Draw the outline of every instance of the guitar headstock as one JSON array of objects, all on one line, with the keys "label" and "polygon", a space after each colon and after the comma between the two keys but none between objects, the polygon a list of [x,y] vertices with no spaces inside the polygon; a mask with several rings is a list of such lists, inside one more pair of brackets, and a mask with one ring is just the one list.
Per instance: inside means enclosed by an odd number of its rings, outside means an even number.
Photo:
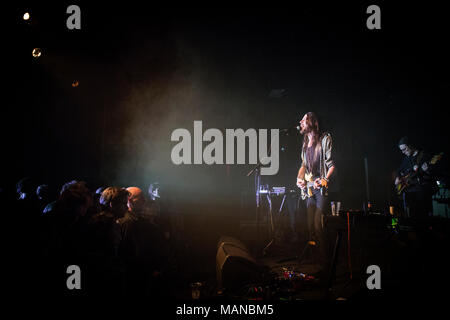
[{"label": "guitar headstock", "polygon": [[443,153],[439,153],[441,154],[438,154],[434,156],[433,157],[430,161],[430,164],[434,164],[433,165],[442,159],[443,155]]}]

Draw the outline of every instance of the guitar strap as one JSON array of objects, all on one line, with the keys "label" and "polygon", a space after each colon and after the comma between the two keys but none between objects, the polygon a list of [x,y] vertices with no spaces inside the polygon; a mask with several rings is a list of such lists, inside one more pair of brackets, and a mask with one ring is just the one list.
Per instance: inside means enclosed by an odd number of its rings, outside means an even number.
[{"label": "guitar strap", "polygon": [[416,159],[416,165],[420,166],[421,163],[424,156],[424,152],[423,151],[419,151],[418,154],[418,155]]}]

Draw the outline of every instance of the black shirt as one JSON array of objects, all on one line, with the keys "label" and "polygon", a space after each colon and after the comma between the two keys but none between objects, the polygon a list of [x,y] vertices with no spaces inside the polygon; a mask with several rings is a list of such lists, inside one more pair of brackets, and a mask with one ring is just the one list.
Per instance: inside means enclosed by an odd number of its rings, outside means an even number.
[{"label": "black shirt", "polygon": [[308,171],[311,173],[313,177],[319,177],[320,175],[320,167],[319,156],[315,157],[314,158],[315,152],[315,146],[312,146],[307,148],[306,153],[306,158]]},{"label": "black shirt", "polygon": [[418,151],[414,156],[414,154],[410,156],[405,156],[400,166],[397,171],[397,176],[401,177],[407,175],[412,172],[414,171],[414,167],[416,164],[420,170],[422,165],[425,161],[429,160],[428,159],[428,156],[422,151]]}]

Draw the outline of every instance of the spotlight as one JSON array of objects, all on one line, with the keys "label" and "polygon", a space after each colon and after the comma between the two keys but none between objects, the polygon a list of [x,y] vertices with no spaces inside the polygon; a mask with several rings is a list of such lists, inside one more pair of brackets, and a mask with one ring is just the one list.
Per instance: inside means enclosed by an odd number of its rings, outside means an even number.
[{"label": "spotlight", "polygon": [[30,19],[30,15],[27,11],[23,16],[23,20],[27,21],[28,20]]},{"label": "spotlight", "polygon": [[72,87],[78,87],[79,83],[78,80],[74,80],[72,83]]},{"label": "spotlight", "polygon": [[42,53],[40,48],[34,48],[32,52],[32,56],[35,58],[36,58],[40,57]]}]

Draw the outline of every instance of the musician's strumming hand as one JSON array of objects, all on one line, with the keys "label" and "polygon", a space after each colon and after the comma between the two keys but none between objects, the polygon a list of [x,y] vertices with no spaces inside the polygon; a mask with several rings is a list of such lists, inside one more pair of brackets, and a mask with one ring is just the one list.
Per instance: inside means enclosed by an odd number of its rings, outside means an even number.
[{"label": "musician's strumming hand", "polygon": [[306,186],[306,181],[304,179],[298,178],[297,179],[297,186],[302,189],[304,189]]},{"label": "musician's strumming hand", "polygon": [[314,180],[314,188],[317,189],[321,187],[322,185],[322,179],[320,178],[318,178]]}]

